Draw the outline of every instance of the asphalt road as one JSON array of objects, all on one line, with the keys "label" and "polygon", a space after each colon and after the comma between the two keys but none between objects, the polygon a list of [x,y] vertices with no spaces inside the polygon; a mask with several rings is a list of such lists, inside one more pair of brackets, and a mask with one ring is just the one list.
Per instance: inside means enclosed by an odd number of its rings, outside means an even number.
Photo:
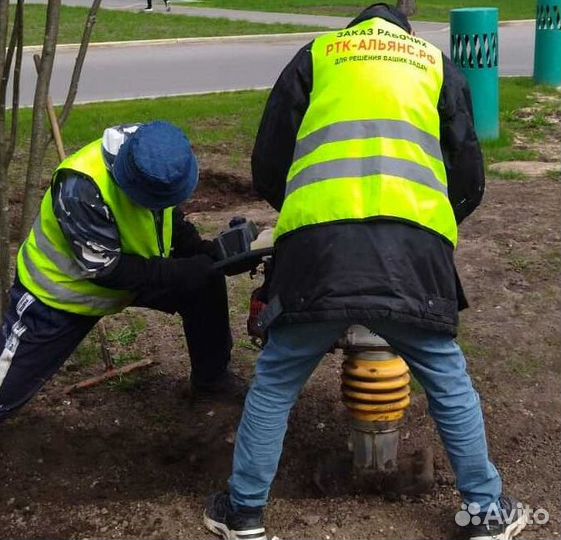
[{"label": "asphalt road", "polygon": [[[298,37],[289,35],[279,40],[266,37],[255,40],[223,40],[155,45],[94,47],[89,50],[83,71],[76,103],[96,101],[179,95],[248,89],[265,88],[271,86],[284,66],[299,48],[309,41],[310,37]],[[534,23],[511,23],[500,27],[500,71],[503,76],[528,75],[532,74]],[[68,83],[76,54],[76,49],[60,48],[57,53],[51,86],[51,95],[56,105],[64,101]],[[36,77],[30,51],[25,51],[22,75],[21,106],[31,106]],[[449,37],[447,25],[418,26],[418,34],[448,52]]]}]

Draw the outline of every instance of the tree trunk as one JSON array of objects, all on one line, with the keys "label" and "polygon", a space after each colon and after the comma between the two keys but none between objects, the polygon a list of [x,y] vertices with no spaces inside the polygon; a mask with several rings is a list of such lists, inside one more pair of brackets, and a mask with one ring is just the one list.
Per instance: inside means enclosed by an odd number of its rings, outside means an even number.
[{"label": "tree trunk", "polygon": [[0,325],[8,304],[8,293],[10,286],[10,247],[9,224],[9,193],[7,187],[7,183],[8,171],[3,162],[0,166]]},{"label": "tree trunk", "polygon": [[[10,218],[8,173],[17,140],[21,66],[23,47],[23,8],[24,0],[17,0],[16,14],[10,41],[8,46],[8,26],[9,0],[0,0],[0,174],[0,323],[6,310],[10,284]],[[45,120],[49,89],[58,35],[61,0],[48,0],[45,33],[34,98],[31,140],[26,179],[20,236],[20,243],[25,239],[34,219],[42,195],[41,188],[41,175],[45,153],[50,141]],[[93,0],[86,22],[62,115],[59,125],[63,124],[70,114],[75,98],[84,61],[101,0]],[[8,136],[6,121],[6,105],[5,101],[10,73],[15,53],[15,62],[13,73],[13,81],[11,123]]]},{"label": "tree trunk", "polygon": [[42,196],[41,185],[41,175],[45,152],[47,147],[48,137],[46,122],[46,106],[55,54],[58,34],[61,0],[48,0],[46,25],[40,66],[35,90],[30,149],[26,179],[22,218],[19,240],[23,242],[28,234],[36,214]]},{"label": "tree trunk", "polygon": [[[46,150],[53,137],[48,137],[45,126],[45,109],[48,99],[48,91],[57,38],[60,6],[60,0],[49,0],[49,7],[53,4],[57,4],[56,11],[53,15],[53,21],[49,22],[49,13],[47,17],[46,35],[40,64],[34,104],[34,117],[31,144],[22,221],[22,227],[20,231],[20,241],[24,240],[28,233],[38,208],[42,194],[40,187],[42,166]],[[93,0],[85,25],[77,57],[74,66],[68,92],[58,124],[61,128],[66,121],[72,109],[76,95],[83,65],[94,26],[96,22],[96,15],[102,0]],[[46,55],[49,51],[47,47],[48,42],[52,44],[52,59],[45,65]],[[54,34],[49,41],[49,28]],[[43,75],[47,80],[40,82]],[[37,113],[41,111],[41,119]],[[37,132],[34,131],[37,125]]]},{"label": "tree trunk", "polygon": [[417,12],[416,5],[416,0],[397,0],[397,8],[408,17],[412,16]]},{"label": "tree trunk", "polygon": [[8,172],[7,168],[3,162],[0,166],[0,325],[8,304],[8,293],[10,286],[10,247],[9,224],[9,195],[7,182]]},{"label": "tree trunk", "polygon": [[[23,47],[23,0],[18,0],[15,15],[12,32],[9,44],[6,49],[8,33],[8,18],[9,0],[0,0],[0,147],[0,322],[2,320],[8,304],[8,294],[10,286],[10,216],[9,199],[10,189],[8,173],[13,156],[17,139],[19,103],[19,87]],[[9,134],[6,123],[6,98],[9,79],[14,53],[16,57],[13,75],[12,107]]]},{"label": "tree trunk", "polygon": [[8,28],[8,22],[9,0],[0,0],[0,75],[2,78],[0,81],[0,324],[7,305],[7,292],[9,277],[9,256],[10,252],[9,235],[6,229],[6,220],[8,213],[8,197],[7,154],[7,145],[5,128],[6,114],[5,97],[6,93],[7,79],[3,76],[6,64],[6,51]]}]

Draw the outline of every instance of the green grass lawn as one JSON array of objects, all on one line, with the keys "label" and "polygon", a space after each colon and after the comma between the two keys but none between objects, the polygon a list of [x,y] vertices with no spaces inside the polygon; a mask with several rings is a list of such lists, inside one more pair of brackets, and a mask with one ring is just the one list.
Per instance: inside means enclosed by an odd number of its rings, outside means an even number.
[{"label": "green grass lawn", "polygon": [[450,10],[456,8],[487,7],[498,7],[500,20],[531,19],[536,17],[536,3],[532,0],[503,0],[491,2],[481,2],[481,0],[465,0],[454,2],[443,0],[434,0],[426,2],[420,0],[417,2],[418,8],[418,15],[416,19],[421,20],[448,21]]},{"label": "green grass lawn", "polygon": [[[247,91],[241,92],[159,99],[116,102],[76,106],[63,132],[65,143],[68,150],[75,150],[100,136],[108,126],[132,122],[147,122],[158,119],[167,120],[185,129],[197,149],[212,155],[220,155],[226,166],[239,173],[246,174],[249,170],[236,170],[240,163],[249,158],[268,91]],[[531,159],[535,157],[531,151],[513,148],[514,135],[532,139],[547,137],[548,127],[539,113],[532,121],[523,121],[516,114],[519,109],[532,105],[535,101],[531,94],[537,90],[541,93],[556,94],[555,90],[542,87],[535,87],[530,78],[501,78],[501,137],[496,141],[483,143],[487,163],[506,160]],[[20,141],[29,138],[31,110],[22,110]]]},{"label": "green grass lawn", "polygon": [[515,135],[530,142],[536,142],[551,137],[551,126],[547,123],[546,118],[554,109],[559,107],[558,101],[554,101],[548,104],[543,104],[540,111],[535,114],[531,119],[523,120],[519,113],[520,109],[535,105],[536,101],[532,94],[537,93],[560,97],[558,93],[554,88],[542,86],[535,86],[531,78],[505,78],[501,80],[500,93],[500,110],[501,130],[499,139],[483,143],[483,148],[487,164],[503,161],[517,161],[534,160],[538,158],[538,153],[534,150],[513,146]]},{"label": "green grass lawn", "polygon": [[[92,38],[92,42],[156,39],[256,34],[283,33],[307,31],[317,31],[318,27],[311,27],[280,24],[263,24],[240,21],[230,21],[226,19],[203,19],[196,17],[175,16],[155,13],[149,14],[99,9]],[[80,41],[88,10],[84,8],[62,6],[60,32],[59,43],[76,43]],[[24,41],[25,45],[33,45],[42,43],[44,31],[46,8],[40,5],[25,5],[25,32]],[[14,7],[10,6],[10,16],[12,21]]]},{"label": "green grass lawn", "polygon": [[[250,155],[258,124],[267,96],[266,91],[249,91],[198,96],[115,102],[83,105],[75,107],[63,131],[64,144],[68,152],[74,151],[101,136],[106,127],[124,123],[149,122],[155,120],[167,120],[184,129],[197,150],[225,156],[225,165],[234,169],[243,158]],[[31,109],[23,109],[20,115],[20,139],[22,143],[29,138],[31,122]]]},{"label": "green grass lawn", "polygon": [[206,150],[222,152],[226,149],[228,155],[236,159],[244,155],[249,157],[267,95],[265,91],[238,92],[187,97],[121,102],[81,106],[77,107],[64,130],[64,136],[68,145],[78,147],[101,135],[106,126],[130,122],[148,122],[156,119],[169,121],[184,129],[196,147]]},{"label": "green grass lawn", "polygon": [[[355,16],[370,3],[356,0],[335,0],[331,2],[324,0],[204,0],[192,6],[269,11],[310,13],[328,15]],[[535,14],[535,2],[531,0],[503,0],[492,2],[482,2],[478,0],[465,0],[453,2],[444,0],[430,0],[426,2],[422,0],[417,1],[418,13],[415,18],[419,20],[448,21],[448,13],[450,9],[461,7],[498,7],[500,11],[500,18],[504,20],[533,18]]]}]

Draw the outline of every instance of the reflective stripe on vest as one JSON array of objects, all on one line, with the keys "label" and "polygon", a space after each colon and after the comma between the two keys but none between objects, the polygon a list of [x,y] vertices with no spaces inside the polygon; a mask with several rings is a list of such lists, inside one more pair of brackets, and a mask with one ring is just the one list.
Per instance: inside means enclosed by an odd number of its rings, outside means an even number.
[{"label": "reflective stripe on vest", "polygon": [[[48,189],[43,199],[40,212],[29,235],[18,253],[18,275],[22,283],[34,296],[47,305],[61,310],[88,316],[101,316],[120,311],[132,301],[134,296],[131,292],[102,287],[89,280],[93,275],[79,264],[59,225],[53,210],[52,189]],[[103,200],[110,210],[118,227],[122,252],[148,258],[156,256],[169,256],[171,247],[172,209],[166,209],[164,213],[161,248],[158,241],[155,220],[151,211],[136,204],[118,187],[107,170],[102,154],[101,140],[92,143],[68,158],[59,167],[52,178],[54,182],[59,171],[63,169],[75,171],[86,176],[97,185]]]},{"label": "reflective stripe on vest", "polygon": [[54,262],[57,267],[63,272],[70,277],[77,280],[87,278],[87,272],[83,271],[78,264],[76,258],[68,257],[57,251],[46,237],[43,231],[40,216],[38,216],[33,225],[32,230],[37,246],[45,255],[49,259]]},{"label": "reflective stripe on vest", "polygon": [[123,302],[115,298],[104,298],[87,295],[83,293],[75,292],[48,279],[35,265],[28,254],[27,246],[23,245],[21,256],[27,270],[35,282],[42,288],[48,291],[56,297],[56,302],[65,305],[77,304],[89,307],[94,310],[112,313]]},{"label": "reflective stripe on vest", "polygon": [[371,19],[349,29],[331,33],[316,39],[312,47],[313,73],[314,86],[310,96],[310,103],[297,136],[292,165],[288,174],[284,202],[275,231],[275,240],[288,233],[306,226],[343,220],[366,220],[378,217],[397,218],[436,232],[456,246],[457,240],[457,226],[447,194],[447,179],[440,146],[440,121],[437,107],[443,80],[442,52],[422,39],[407,34],[396,26],[381,19]]},{"label": "reflective stripe on vest", "polygon": [[294,162],[315,150],[323,144],[354,139],[368,139],[378,137],[383,137],[406,140],[417,144],[428,154],[438,159],[442,159],[440,144],[438,138],[404,121],[396,120],[360,120],[335,123],[322,128],[298,141],[294,155]]},{"label": "reflective stripe on vest", "polygon": [[293,177],[286,189],[286,197],[300,188],[314,183],[332,179],[350,177],[365,177],[382,174],[405,178],[409,180],[426,186],[447,195],[447,188],[439,181],[431,170],[410,161],[402,159],[378,156],[376,157],[335,160],[312,165]]}]

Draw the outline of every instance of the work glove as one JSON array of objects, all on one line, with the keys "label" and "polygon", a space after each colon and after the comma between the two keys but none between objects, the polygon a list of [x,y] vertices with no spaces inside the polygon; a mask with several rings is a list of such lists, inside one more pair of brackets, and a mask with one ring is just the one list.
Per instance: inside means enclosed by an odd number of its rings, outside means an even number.
[{"label": "work glove", "polygon": [[221,253],[218,245],[216,240],[203,240],[200,245],[200,253],[207,255],[213,259],[216,262],[221,260]]},{"label": "work glove", "polygon": [[220,254],[214,241],[208,240],[203,240],[196,228],[193,224],[185,220],[183,215],[176,207],[173,214],[173,227],[172,238],[173,258],[188,258],[200,254],[206,254],[216,260],[220,260]]},{"label": "work glove", "polygon": [[187,293],[196,291],[201,288],[205,287],[212,279],[221,275],[221,272],[213,268],[214,261],[209,255],[203,254],[199,254],[188,258],[170,259],[162,261],[162,284],[179,290]]}]

